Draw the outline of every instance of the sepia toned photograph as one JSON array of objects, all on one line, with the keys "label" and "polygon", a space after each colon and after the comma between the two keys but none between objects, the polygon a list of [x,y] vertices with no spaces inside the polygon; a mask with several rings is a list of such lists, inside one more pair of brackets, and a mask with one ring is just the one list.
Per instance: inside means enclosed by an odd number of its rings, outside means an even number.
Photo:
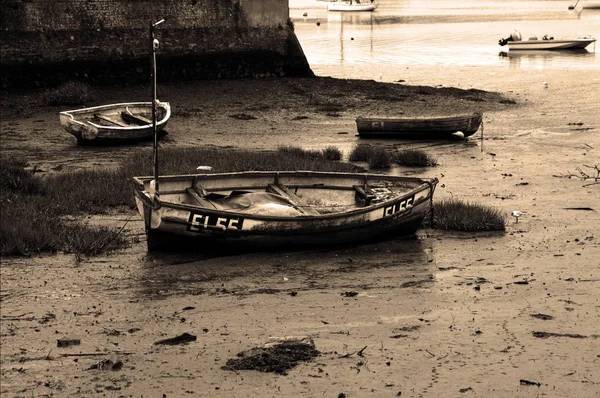
[{"label": "sepia toned photograph", "polygon": [[600,51],[600,0],[2,0],[0,8],[0,396],[8,398],[53,397],[177,398],[181,397],[434,398],[592,398],[600,396]]}]

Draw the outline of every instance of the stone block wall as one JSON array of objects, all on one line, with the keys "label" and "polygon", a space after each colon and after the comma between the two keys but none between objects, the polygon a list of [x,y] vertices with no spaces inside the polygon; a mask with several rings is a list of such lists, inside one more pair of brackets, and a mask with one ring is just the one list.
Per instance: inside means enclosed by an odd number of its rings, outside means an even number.
[{"label": "stone block wall", "polygon": [[0,84],[5,87],[34,85],[43,86],[54,85],[66,80],[86,80],[96,84],[147,81],[150,65],[150,24],[161,19],[166,21],[156,28],[156,36],[160,43],[157,57],[160,67],[159,80],[235,78],[270,75],[313,75],[289,22],[288,0],[1,0],[0,5],[0,66],[2,70]]}]

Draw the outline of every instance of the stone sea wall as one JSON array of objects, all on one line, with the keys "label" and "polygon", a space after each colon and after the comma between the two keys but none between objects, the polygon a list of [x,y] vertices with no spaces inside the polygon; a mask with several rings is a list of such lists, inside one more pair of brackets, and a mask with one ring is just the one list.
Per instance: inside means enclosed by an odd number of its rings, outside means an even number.
[{"label": "stone sea wall", "polygon": [[51,86],[67,80],[82,80],[100,84],[147,81],[151,63],[150,24],[161,19],[166,21],[156,28],[156,37],[160,43],[157,53],[160,80],[240,78],[262,76],[306,76],[312,74],[289,20],[288,0],[2,0],[0,4],[1,68],[0,84],[4,87],[35,86]]}]

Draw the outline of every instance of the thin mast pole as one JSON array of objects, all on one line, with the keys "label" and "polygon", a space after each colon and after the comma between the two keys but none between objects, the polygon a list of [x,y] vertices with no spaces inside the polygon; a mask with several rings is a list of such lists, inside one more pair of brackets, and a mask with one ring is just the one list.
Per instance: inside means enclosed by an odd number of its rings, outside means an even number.
[{"label": "thin mast pole", "polygon": [[152,120],[154,141],[153,156],[154,175],[155,191],[155,199],[159,193],[159,183],[158,178],[159,174],[158,167],[158,137],[156,125],[156,113],[157,91],[156,50],[158,47],[158,41],[156,41],[154,33],[155,27],[165,21],[162,19],[155,23],[151,23],[150,28],[150,33],[152,57]]}]

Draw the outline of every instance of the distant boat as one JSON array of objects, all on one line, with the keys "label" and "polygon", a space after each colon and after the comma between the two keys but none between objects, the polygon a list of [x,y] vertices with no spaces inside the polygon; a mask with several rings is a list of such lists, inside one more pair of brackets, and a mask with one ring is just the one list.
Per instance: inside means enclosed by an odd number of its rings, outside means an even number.
[{"label": "distant boat", "polygon": [[482,122],[482,112],[473,112],[475,113],[437,117],[398,117],[392,118],[370,117],[358,117],[356,120],[358,134],[362,137],[381,138],[393,137],[398,138],[427,139],[448,139],[465,138],[474,134],[479,128]]},{"label": "distant boat", "polygon": [[585,9],[600,9],[600,1],[595,1],[587,0],[589,1],[584,1],[582,4],[582,8]]},{"label": "distant boat", "polygon": [[500,39],[499,42],[500,46],[508,45],[509,50],[551,50],[574,49],[582,49],[595,42],[597,40],[591,36],[565,37],[558,39],[546,35],[539,39],[535,36],[531,37],[527,40],[523,40],[520,32],[515,30],[509,37]]},{"label": "distant boat", "polygon": [[[60,123],[66,130],[77,138],[78,144],[82,145],[89,144],[112,144],[125,143],[152,139],[154,135],[152,119],[152,102],[131,102],[105,105],[60,112]],[[158,102],[156,109],[157,119],[156,126],[158,131],[163,130],[171,115],[170,105],[166,102]]]},{"label": "distant boat", "polygon": [[348,12],[369,11],[374,11],[379,5],[375,2],[370,2],[370,0],[363,0],[362,2],[359,0],[349,0],[347,1],[332,1],[328,3],[328,11],[344,11]]},{"label": "distant boat", "polygon": [[[250,249],[288,246],[295,249],[300,247],[363,242],[413,233],[422,226],[423,219],[431,210],[433,193],[438,180],[434,178],[416,178],[376,174],[299,171],[250,171],[246,172],[160,176],[157,181],[154,177],[134,177],[135,197],[139,212],[145,221],[148,250],[167,250],[184,247],[189,250],[230,252],[234,248]],[[162,189],[159,194],[155,192],[156,180]]]}]

